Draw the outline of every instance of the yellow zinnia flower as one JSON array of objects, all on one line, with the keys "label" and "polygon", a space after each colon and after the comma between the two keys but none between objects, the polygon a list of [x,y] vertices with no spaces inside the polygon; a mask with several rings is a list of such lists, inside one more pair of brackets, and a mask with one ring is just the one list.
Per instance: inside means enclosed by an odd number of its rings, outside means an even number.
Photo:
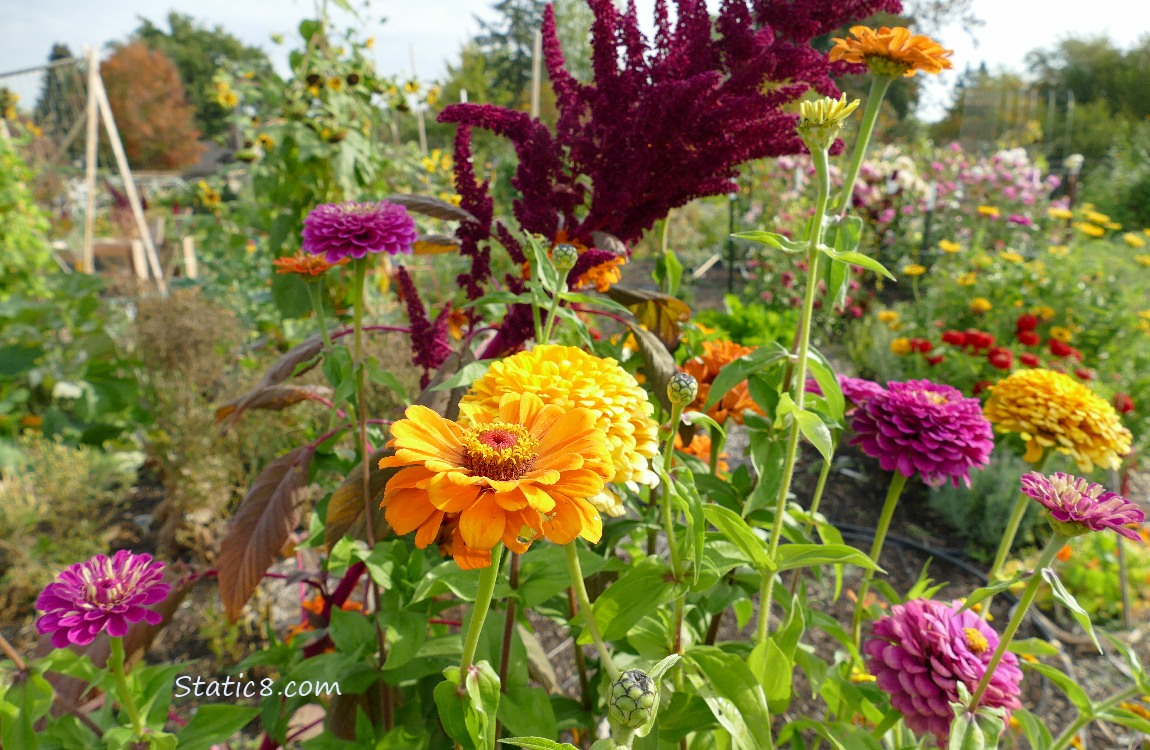
[{"label": "yellow zinnia flower", "polygon": [[889,324],[897,322],[899,319],[899,312],[892,310],[882,310],[877,313],[878,320],[889,325]]},{"label": "yellow zinnia flower", "polygon": [[1092,237],[1099,238],[1105,234],[1105,230],[1103,227],[1087,222],[1080,222],[1074,225],[1080,231],[1085,234]]},{"label": "yellow zinnia flower", "polygon": [[828,58],[833,62],[841,60],[852,63],[865,63],[873,74],[887,77],[912,76],[919,72],[936,74],[953,66],[949,58],[953,51],[945,49],[929,37],[921,35],[912,35],[909,29],[901,27],[880,27],[877,31],[865,26],[852,26],[849,33],[855,38],[836,38]]},{"label": "yellow zinnia flower", "polygon": [[[708,400],[711,386],[721,369],[731,362],[755,351],[752,347],[743,346],[727,340],[703,341],[703,353],[685,362],[682,369],[697,380],[698,390],[695,400],[686,408],[690,410],[701,410]],[[739,424],[743,423],[745,412],[749,410],[761,414],[761,410],[750,396],[748,383],[744,380],[730,389],[706,414],[722,424],[729,418]]]},{"label": "yellow zinnia flower", "polygon": [[1012,250],[1002,252],[1000,257],[1005,261],[1012,263],[1022,263],[1024,260],[1023,256]]},{"label": "yellow zinnia flower", "polygon": [[1110,403],[1094,394],[1089,388],[1065,374],[1038,368],[1018,370],[990,388],[991,395],[984,408],[984,414],[1000,433],[1018,433],[1027,447],[1024,459],[1033,464],[1040,460],[1045,451],[1052,449],[1071,456],[1082,472],[1090,472],[1097,466],[1116,470],[1131,447],[1131,433],[1121,425],[1118,415]]},{"label": "yellow zinnia flower", "polygon": [[990,311],[993,307],[992,303],[987,299],[982,297],[976,297],[970,302],[969,309],[976,314],[982,314]]},{"label": "yellow zinnia flower", "polygon": [[1135,255],[1135,261],[1144,266],[1150,267],[1150,255]]},{"label": "yellow zinnia flower", "polygon": [[1054,207],[1050,207],[1047,211],[1049,217],[1062,220],[1071,219],[1073,216],[1073,212],[1066,208]]},{"label": "yellow zinnia flower", "polygon": [[890,351],[894,354],[900,356],[904,356],[910,353],[912,349],[909,339],[905,337],[899,337],[892,340],[890,344]]},{"label": "yellow zinnia flower", "polygon": [[961,286],[973,286],[977,281],[977,275],[973,272],[967,272],[959,275],[956,279],[956,283]]},{"label": "yellow zinnia flower", "polygon": [[800,106],[800,126],[805,125],[819,126],[824,125],[841,125],[859,106],[860,100],[856,99],[848,103],[844,92],[838,100],[826,96],[813,100],[801,101]]},{"label": "yellow zinnia flower", "polygon": [[1032,309],[1032,313],[1042,321],[1048,321],[1054,317],[1055,313],[1054,309],[1049,306],[1039,306]]},{"label": "yellow zinnia flower", "polygon": [[535,394],[507,394],[501,399],[497,414],[466,429],[420,404],[406,409],[406,418],[391,425],[393,455],[379,460],[379,468],[403,468],[388,480],[382,502],[386,519],[399,536],[417,530],[415,545],[422,549],[440,538],[445,526],[450,529],[452,554],[460,568],[489,567],[492,549],[501,542],[514,552],[523,553],[536,538],[543,537],[558,544],[567,544],[579,536],[596,543],[602,536],[602,520],[587,498],[599,493],[614,474],[603,431],[596,427],[597,415],[588,409],[545,404]]},{"label": "yellow zinnia flower", "polygon": [[960,252],[962,248],[959,243],[947,240],[941,240],[938,245],[941,251],[952,254]]},{"label": "yellow zinnia flower", "polygon": [[927,269],[923,266],[919,264],[908,264],[902,271],[903,275],[914,277],[920,276],[926,273]]},{"label": "yellow zinnia flower", "polygon": [[[658,477],[649,469],[648,462],[658,451],[657,425],[651,417],[653,410],[646,393],[632,375],[623,370],[614,359],[597,357],[578,348],[555,345],[542,345],[492,363],[486,374],[475,381],[460,403],[461,414],[473,421],[497,414],[501,398],[506,394],[534,393],[549,404],[566,409],[585,407],[597,415],[596,427],[605,433],[606,443],[615,472],[614,481],[654,485]],[[590,499],[601,511],[620,510],[619,500],[599,495]]]},{"label": "yellow zinnia flower", "polygon": [[1065,327],[1059,326],[1055,326],[1050,329],[1050,336],[1059,341],[1065,343],[1069,343],[1073,337],[1071,330]]},{"label": "yellow zinnia flower", "polygon": [[1055,257],[1064,257],[1068,255],[1070,250],[1069,246],[1065,245],[1050,245],[1047,249],[1048,253]]},{"label": "yellow zinnia flower", "polygon": [[996,206],[980,205],[977,209],[978,214],[990,218],[998,218],[1000,215],[1000,211]]},{"label": "yellow zinnia flower", "polygon": [[1123,238],[1127,245],[1134,248],[1144,248],[1146,245],[1146,241],[1139,235],[1133,232],[1128,232],[1123,235]]},{"label": "yellow zinnia flower", "polygon": [[1085,217],[1087,221],[1095,224],[1104,225],[1110,223],[1111,219],[1109,216],[1096,211],[1090,210],[1085,213]]}]

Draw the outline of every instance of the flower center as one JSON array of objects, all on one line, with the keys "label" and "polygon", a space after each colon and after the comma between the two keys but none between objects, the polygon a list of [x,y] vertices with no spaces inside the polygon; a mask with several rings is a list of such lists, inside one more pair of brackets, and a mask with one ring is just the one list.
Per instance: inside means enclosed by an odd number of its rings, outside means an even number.
[{"label": "flower center", "polygon": [[949,399],[946,395],[933,391],[925,390],[920,391],[916,391],[915,396],[920,400],[936,405],[941,405],[949,403]]},{"label": "flower center", "polygon": [[464,453],[464,465],[475,474],[499,481],[508,481],[518,479],[529,470],[537,455],[535,451],[536,443],[524,426],[499,422],[494,422],[474,427],[466,431],[463,437]]},{"label": "flower center", "polygon": [[981,654],[986,652],[989,648],[989,644],[987,638],[976,628],[969,627],[964,629],[967,645],[974,654]]},{"label": "flower center", "polygon": [[110,561],[102,569],[82,568],[81,577],[84,583],[83,595],[88,605],[93,608],[105,609],[120,602],[127,592],[130,585],[130,581],[125,580],[123,576],[115,574]]},{"label": "flower center", "polygon": [[879,54],[869,54],[865,57],[868,70],[878,76],[895,78],[905,75],[907,71],[911,69],[912,65],[906,62],[894,58]]}]

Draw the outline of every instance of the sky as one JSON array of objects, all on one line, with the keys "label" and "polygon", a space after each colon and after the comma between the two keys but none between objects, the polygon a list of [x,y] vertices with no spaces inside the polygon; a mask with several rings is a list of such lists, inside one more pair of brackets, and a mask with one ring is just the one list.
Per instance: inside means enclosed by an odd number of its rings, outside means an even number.
[{"label": "sky", "polygon": [[[66,42],[77,55],[86,44],[103,48],[108,41],[124,39],[144,16],[162,26],[169,9],[188,14],[211,25],[219,24],[249,44],[264,48],[281,70],[286,70],[286,46],[272,44],[271,35],[279,32],[290,38],[300,19],[314,15],[315,2],[307,0],[0,0],[0,74],[44,63],[54,42]],[[973,14],[985,21],[972,38],[960,28],[947,28],[936,34],[940,42],[955,50],[954,61],[958,70],[985,62],[991,70],[1004,68],[1022,71],[1025,53],[1035,48],[1048,47],[1071,35],[1107,35],[1121,47],[1129,47],[1150,32],[1150,3],[1133,0],[1092,0],[1087,7],[1078,0],[973,0]],[[413,58],[416,72],[425,81],[443,75],[447,62],[456,57],[459,48],[478,28],[475,15],[489,16],[493,0],[374,0],[363,21],[365,34],[376,38],[375,55],[381,73],[411,75]],[[938,118],[946,107],[957,72],[944,74],[928,87],[920,115],[929,120]],[[26,103],[36,98],[40,80],[35,74],[0,79],[0,85],[15,89]],[[653,0],[637,0],[641,18],[649,18]]]}]

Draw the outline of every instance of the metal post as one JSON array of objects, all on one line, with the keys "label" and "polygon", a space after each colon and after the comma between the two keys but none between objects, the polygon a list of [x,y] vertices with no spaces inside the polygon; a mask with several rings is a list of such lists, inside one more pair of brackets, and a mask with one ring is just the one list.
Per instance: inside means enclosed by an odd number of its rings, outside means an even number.
[{"label": "metal post", "polygon": [[729,205],[729,226],[727,240],[728,270],[728,294],[734,294],[735,256],[736,251],[733,236],[735,229],[735,213],[737,193],[731,193],[728,195]]},{"label": "metal post", "polygon": [[96,205],[96,180],[98,133],[98,109],[96,97],[96,83],[98,79],[98,51],[94,48],[90,48],[85,51],[88,66],[87,87],[87,128],[85,184],[86,188],[86,203],[84,233],[84,240],[80,263],[82,273],[94,273],[94,224]]}]

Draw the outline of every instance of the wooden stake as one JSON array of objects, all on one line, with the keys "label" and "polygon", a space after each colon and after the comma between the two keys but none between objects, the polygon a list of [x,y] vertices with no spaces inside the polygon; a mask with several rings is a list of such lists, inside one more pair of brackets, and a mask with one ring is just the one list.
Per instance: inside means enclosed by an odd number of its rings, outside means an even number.
[{"label": "wooden stake", "polygon": [[99,79],[98,70],[99,60],[96,48],[90,48],[85,51],[88,67],[86,167],[85,183],[86,187],[86,204],[83,247],[80,261],[82,273],[94,273],[94,255],[93,251],[95,211],[96,207],[96,180],[98,133],[98,108],[96,96],[96,83]]},{"label": "wooden stake", "polygon": [[168,292],[167,283],[160,265],[158,255],[146,222],[142,206],[118,131],[101,78],[97,75],[89,79],[94,87],[96,101],[114,154],[121,177],[124,182],[125,191],[148,261],[153,276],[161,293],[166,296]]},{"label": "wooden stake", "polygon": [[186,278],[193,279],[197,278],[198,274],[198,263],[195,251],[195,240],[193,236],[187,236],[182,239],[182,248],[184,267],[184,274]]}]

